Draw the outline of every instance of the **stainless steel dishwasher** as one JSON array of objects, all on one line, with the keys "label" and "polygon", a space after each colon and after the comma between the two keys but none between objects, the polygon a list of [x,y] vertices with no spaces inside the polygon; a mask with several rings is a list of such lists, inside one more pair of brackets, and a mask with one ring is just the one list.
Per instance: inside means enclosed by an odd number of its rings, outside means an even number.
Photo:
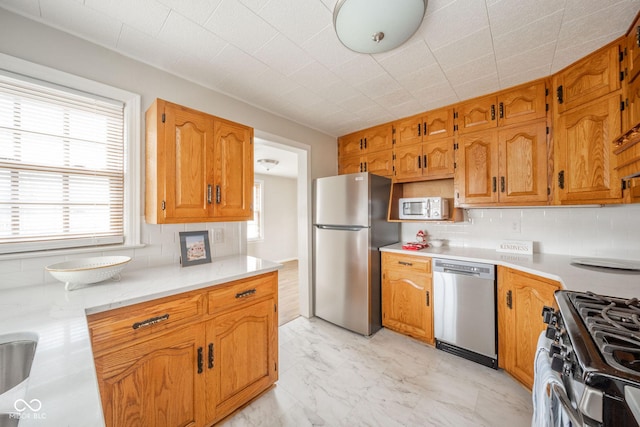
[{"label": "stainless steel dishwasher", "polygon": [[495,265],[455,260],[433,258],[433,291],[434,333],[437,348],[493,368],[498,369],[497,356],[496,302]]}]

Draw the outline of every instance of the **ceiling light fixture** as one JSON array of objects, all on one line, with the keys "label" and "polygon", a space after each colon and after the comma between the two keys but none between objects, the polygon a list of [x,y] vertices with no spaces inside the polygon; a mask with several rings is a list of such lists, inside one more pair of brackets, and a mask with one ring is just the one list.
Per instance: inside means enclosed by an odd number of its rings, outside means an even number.
[{"label": "ceiling light fixture", "polygon": [[268,171],[279,164],[279,160],[269,159],[260,159],[256,162],[261,166],[267,171]]},{"label": "ceiling light fixture", "polygon": [[426,12],[427,0],[339,0],[335,6],[333,19],[335,31],[341,43],[351,50],[361,53],[378,53],[388,51],[400,46],[412,36],[420,26]]}]

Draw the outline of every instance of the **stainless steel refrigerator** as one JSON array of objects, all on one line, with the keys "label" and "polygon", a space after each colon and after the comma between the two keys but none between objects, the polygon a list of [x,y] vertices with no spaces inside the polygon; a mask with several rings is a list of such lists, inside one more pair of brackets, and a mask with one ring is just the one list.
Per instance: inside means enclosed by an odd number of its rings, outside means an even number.
[{"label": "stainless steel refrigerator", "polygon": [[357,333],[367,336],[371,335],[381,328],[381,287],[379,247],[399,242],[399,224],[386,222],[391,185],[391,179],[365,173],[356,173],[316,179],[314,183],[314,194],[315,198],[313,223],[314,229],[314,307],[316,316]]}]

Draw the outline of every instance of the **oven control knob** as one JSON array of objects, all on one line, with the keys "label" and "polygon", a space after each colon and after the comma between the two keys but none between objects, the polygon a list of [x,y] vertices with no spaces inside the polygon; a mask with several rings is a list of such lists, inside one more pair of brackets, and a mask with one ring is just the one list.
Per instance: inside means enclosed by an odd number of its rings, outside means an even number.
[{"label": "oven control knob", "polygon": [[561,349],[560,345],[553,343],[550,345],[549,352],[549,356],[552,357],[557,354],[560,354],[562,349]]},{"label": "oven control knob", "polygon": [[564,358],[562,355],[558,354],[554,354],[551,360],[551,369],[559,373],[562,373],[564,366]]},{"label": "oven control knob", "polygon": [[556,340],[557,332],[557,331],[555,327],[550,325],[550,326],[547,327],[545,334],[546,338],[550,339],[551,340]]},{"label": "oven control knob", "polygon": [[554,308],[546,306],[544,306],[542,312],[542,314],[543,320],[545,324],[550,324],[555,322],[552,321],[554,321],[556,317]]}]

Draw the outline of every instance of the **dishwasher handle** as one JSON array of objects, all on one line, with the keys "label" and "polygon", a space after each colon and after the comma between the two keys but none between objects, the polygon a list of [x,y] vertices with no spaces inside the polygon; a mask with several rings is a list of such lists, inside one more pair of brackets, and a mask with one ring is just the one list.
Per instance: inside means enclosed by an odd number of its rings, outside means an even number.
[{"label": "dishwasher handle", "polygon": [[460,275],[475,277],[480,277],[480,273],[478,272],[471,272],[453,269],[448,268],[444,268],[442,271],[445,273],[448,273]]}]

